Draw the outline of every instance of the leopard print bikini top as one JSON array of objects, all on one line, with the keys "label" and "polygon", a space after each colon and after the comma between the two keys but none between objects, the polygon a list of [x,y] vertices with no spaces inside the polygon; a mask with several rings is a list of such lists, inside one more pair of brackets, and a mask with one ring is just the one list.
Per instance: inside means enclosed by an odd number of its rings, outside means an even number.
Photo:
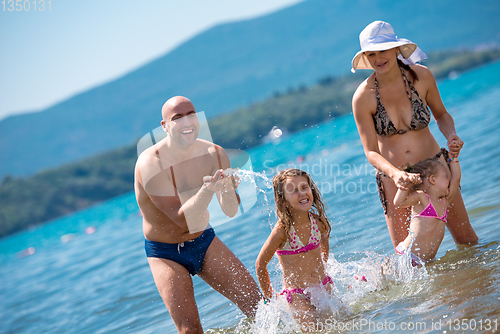
[{"label": "leopard print bikini top", "polygon": [[421,130],[429,125],[431,114],[429,108],[420,97],[417,91],[407,77],[403,69],[400,67],[403,77],[406,91],[412,107],[412,116],[409,129],[403,130],[404,129],[397,130],[388,115],[381,101],[378,89],[378,82],[376,76],[374,79],[375,88],[376,92],[377,106],[375,114],[373,116],[376,132],[382,136],[391,136],[397,134],[403,134],[411,130]]}]

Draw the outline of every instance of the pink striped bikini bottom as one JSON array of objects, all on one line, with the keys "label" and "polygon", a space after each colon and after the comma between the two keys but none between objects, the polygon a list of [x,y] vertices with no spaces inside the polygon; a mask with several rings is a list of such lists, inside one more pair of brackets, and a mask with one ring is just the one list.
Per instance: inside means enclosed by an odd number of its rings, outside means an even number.
[{"label": "pink striped bikini bottom", "polygon": [[[285,289],[281,292],[280,296],[286,294],[286,298],[288,303],[292,303],[293,299],[293,295],[291,294],[299,294],[303,295],[308,301],[311,298],[310,293],[300,288],[295,288],[297,289]],[[321,284],[325,286],[327,283],[333,284],[333,281],[331,277],[327,275]]]}]

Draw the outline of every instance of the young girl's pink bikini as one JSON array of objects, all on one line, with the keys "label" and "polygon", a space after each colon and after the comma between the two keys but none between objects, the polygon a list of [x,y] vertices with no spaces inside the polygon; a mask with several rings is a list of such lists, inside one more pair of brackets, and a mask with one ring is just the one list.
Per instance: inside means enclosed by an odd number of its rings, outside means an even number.
[{"label": "young girl's pink bikini", "polygon": [[429,195],[425,194],[427,197],[429,201],[428,205],[425,208],[420,214],[413,215],[412,218],[417,217],[432,218],[436,218],[446,223],[447,221],[447,214],[446,203],[443,197],[442,199],[441,199],[445,208],[444,214],[441,216],[438,215],[436,210],[433,205]]},{"label": "young girl's pink bikini", "polygon": [[[312,250],[320,247],[321,233],[318,228],[317,223],[312,214],[309,212],[309,216],[311,223],[311,231],[310,238],[308,243],[305,247],[295,231],[292,225],[289,232],[290,236],[281,250],[276,250],[276,254],[281,255],[293,255],[298,254]],[[284,289],[281,293],[281,295],[286,294],[286,298],[289,303],[292,303],[293,299],[292,294],[299,294],[303,295],[310,300],[310,293],[304,292],[306,291],[300,288],[290,289]],[[326,275],[326,276],[322,282],[323,287],[324,286],[329,283],[333,285],[333,281],[330,276]]]},{"label": "young girl's pink bikini", "polygon": [[288,169],[278,173],[273,179],[273,184],[277,211],[278,221],[262,248],[256,262],[257,276],[266,301],[277,295],[273,291],[267,266],[276,253],[283,270],[284,288],[280,294],[285,296],[295,319],[300,323],[314,321],[324,316],[330,318],[340,309],[342,302],[332,294],[333,279],[327,275],[325,265],[329,255],[329,234],[331,229],[330,224],[326,216],[322,197],[318,188],[306,172],[296,169]]}]

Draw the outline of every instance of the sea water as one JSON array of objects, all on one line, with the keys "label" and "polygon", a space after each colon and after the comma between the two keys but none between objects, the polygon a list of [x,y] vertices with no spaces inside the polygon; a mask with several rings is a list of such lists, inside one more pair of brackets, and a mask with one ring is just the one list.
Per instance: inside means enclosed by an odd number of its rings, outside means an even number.
[{"label": "sea water", "polygon": [[[455,121],[457,132],[466,143],[460,157],[462,169],[462,193],[474,228],[480,239],[477,245],[470,247],[456,246],[447,231],[435,261],[422,268],[410,267],[407,258],[394,254],[378,197],[373,170],[365,158],[352,115],[347,115],[291,135],[283,135],[276,141],[248,150],[253,171],[269,179],[279,170],[292,166],[308,171],[322,191],[332,225],[328,271],[334,280],[334,294],[349,307],[349,312],[330,319],[319,332],[386,333],[454,333],[470,332],[489,333],[498,331],[500,319],[500,175],[497,171],[500,161],[500,81],[500,62],[461,74],[457,79],[440,81],[439,86],[444,102]],[[132,192],[88,209],[27,230],[0,240],[0,333],[176,333],[176,329],[156,289],[143,248],[142,221]],[[209,333],[289,332],[295,330],[286,303],[278,298],[267,305],[261,305],[255,319],[246,319],[236,307],[198,278],[193,277],[195,294],[204,330]],[[276,219],[272,189],[255,173],[254,180],[241,180],[255,189],[255,203],[236,218],[213,227],[219,237],[240,259],[255,278],[255,260]],[[278,261],[274,258],[269,267],[273,285],[278,292],[282,284],[282,276]],[[433,121],[429,127],[442,147],[446,141]],[[353,275],[366,276],[366,281],[356,280]]]}]

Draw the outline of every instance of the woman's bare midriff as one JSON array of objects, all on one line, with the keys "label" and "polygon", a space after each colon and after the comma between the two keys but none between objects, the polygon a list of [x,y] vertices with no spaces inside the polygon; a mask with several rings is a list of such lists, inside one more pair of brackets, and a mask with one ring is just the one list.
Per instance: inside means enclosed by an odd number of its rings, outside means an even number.
[{"label": "woman's bare midriff", "polygon": [[379,147],[381,155],[388,160],[391,164],[397,168],[409,163],[413,164],[419,161],[435,156],[439,152],[440,147],[436,140],[433,136],[428,127],[424,129],[416,131],[408,131],[403,134],[399,134],[391,136],[378,136]]}]

